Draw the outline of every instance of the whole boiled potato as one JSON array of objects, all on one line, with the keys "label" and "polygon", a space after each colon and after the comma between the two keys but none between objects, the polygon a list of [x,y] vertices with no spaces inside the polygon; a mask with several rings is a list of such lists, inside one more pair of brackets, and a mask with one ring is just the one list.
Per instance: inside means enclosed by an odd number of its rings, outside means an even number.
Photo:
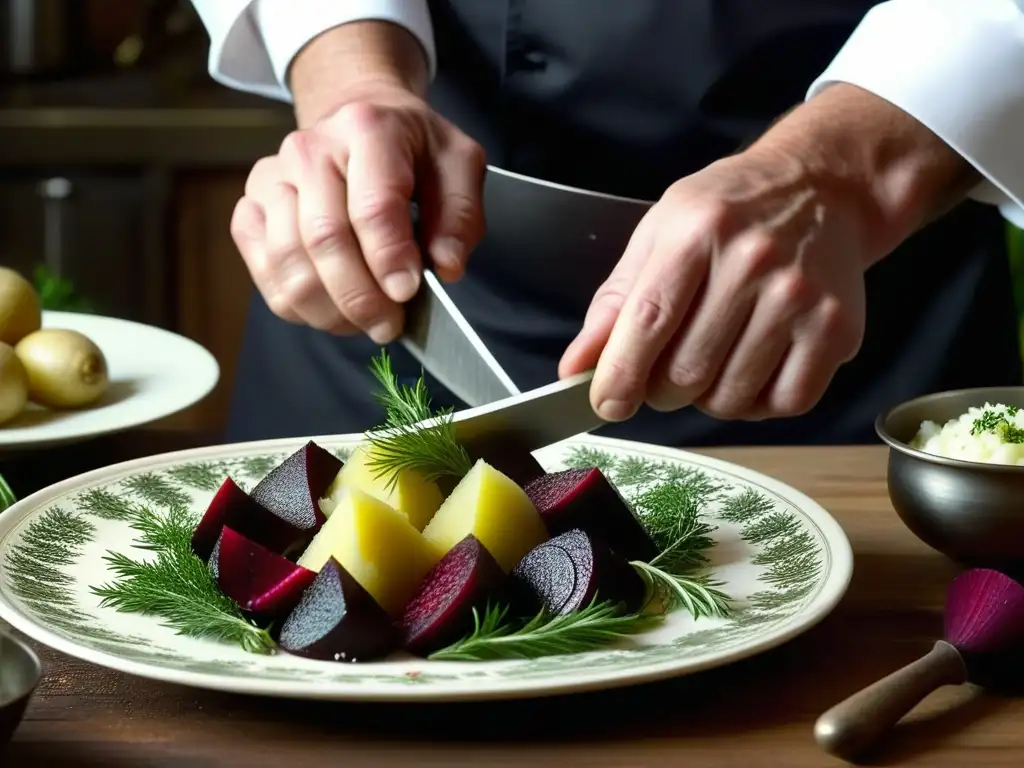
[{"label": "whole boiled potato", "polygon": [[40,300],[32,284],[17,272],[8,268],[0,267],[0,342],[13,346],[29,334],[40,329],[42,316]]},{"label": "whole boiled potato", "polygon": [[0,424],[7,422],[21,414],[28,402],[28,379],[25,371],[13,348],[9,345],[0,342]]},{"label": "whole boiled potato", "polygon": [[76,331],[61,329],[42,329],[28,335],[16,345],[15,350],[28,377],[29,398],[34,402],[47,407],[58,409],[78,408],[91,404],[103,395],[109,384],[108,366],[102,350],[88,337]]}]

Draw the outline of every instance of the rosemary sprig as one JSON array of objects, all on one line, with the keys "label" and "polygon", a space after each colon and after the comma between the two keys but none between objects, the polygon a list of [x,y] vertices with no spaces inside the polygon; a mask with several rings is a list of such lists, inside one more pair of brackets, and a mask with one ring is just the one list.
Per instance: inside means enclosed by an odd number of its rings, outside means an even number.
[{"label": "rosemary sprig", "polygon": [[430,655],[429,660],[480,661],[507,659],[528,659],[546,656],[579,653],[601,648],[614,641],[653,628],[665,618],[660,614],[622,614],[619,604],[606,601],[598,603],[596,598],[585,608],[568,614],[554,615],[541,611],[524,625],[519,626],[507,620],[508,607],[487,605],[482,619],[474,607],[474,631],[464,638]]},{"label": "rosemary sprig", "polygon": [[382,387],[374,396],[385,409],[385,424],[367,433],[370,449],[368,453],[368,465],[378,478],[386,477],[389,490],[397,483],[399,473],[406,470],[415,470],[430,482],[445,476],[461,478],[472,468],[472,461],[467,451],[457,441],[452,420],[453,409],[432,409],[424,378],[420,376],[414,387],[402,385],[393,371],[386,351],[382,350],[380,356],[371,360],[371,371]]},{"label": "rosemary sprig", "polygon": [[101,605],[112,607],[119,611],[160,616],[167,626],[186,636],[209,638],[234,643],[251,653],[270,653],[276,647],[268,632],[245,619],[235,602],[220,591],[209,568],[190,548],[195,521],[186,508],[174,507],[163,517],[144,507],[139,507],[131,522],[141,534],[138,546],[155,554],[154,559],[136,560],[112,551],[104,557],[119,580],[93,589],[93,593],[102,598]]},{"label": "rosemary sprig", "polygon": [[0,475],[0,513],[15,503],[17,499],[13,491],[10,486],[2,475]]}]

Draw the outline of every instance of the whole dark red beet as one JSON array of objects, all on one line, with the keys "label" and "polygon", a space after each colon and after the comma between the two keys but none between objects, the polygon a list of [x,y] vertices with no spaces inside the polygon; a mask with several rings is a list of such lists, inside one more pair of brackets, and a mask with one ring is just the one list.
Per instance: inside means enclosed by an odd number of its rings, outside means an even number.
[{"label": "whole dark red beet", "polygon": [[192,550],[204,561],[208,561],[225,525],[229,526],[242,535],[276,553],[281,554],[293,549],[306,539],[306,534],[301,530],[255,501],[239,487],[231,478],[227,478],[214,497],[196,528],[191,539]]},{"label": "whole dark red beet", "polygon": [[268,622],[287,616],[301,600],[304,592],[316,578],[316,573],[294,563],[225,526],[211,556],[209,565],[222,592],[236,602],[242,610],[261,623]]},{"label": "whole dark red beet", "polygon": [[657,556],[659,550],[627,503],[599,469],[595,467],[564,470],[544,475],[532,481],[524,489],[538,510],[550,534],[556,536],[577,528],[592,534],[609,545],[625,559],[647,562]]},{"label": "whole dark red beet", "polygon": [[305,533],[309,542],[324,522],[325,518],[319,506],[319,501],[343,466],[343,461],[311,441],[272,470],[251,492],[252,498]]},{"label": "whole dark red beet", "polygon": [[362,586],[332,556],[323,567],[316,579],[303,595],[302,600],[285,621],[276,635],[280,647],[291,654],[316,659],[348,662],[369,661],[385,657],[399,647],[399,635],[386,612]]},{"label": "whole dark red beet", "polygon": [[531,590],[545,609],[552,614],[566,614],[585,608],[597,597],[598,602],[610,601],[623,603],[626,612],[636,612],[642,607],[646,589],[644,581],[623,557],[614,552],[600,540],[579,529],[574,529],[549,540],[530,551],[513,569],[512,576],[526,590]]},{"label": "whole dark red beet", "polygon": [[445,555],[426,577],[418,593],[407,606],[400,624],[405,648],[411,652],[425,656],[456,641],[473,629],[473,608],[480,612],[484,610],[489,597],[498,595],[501,588],[506,582],[507,576],[494,558],[475,536],[468,535]]}]

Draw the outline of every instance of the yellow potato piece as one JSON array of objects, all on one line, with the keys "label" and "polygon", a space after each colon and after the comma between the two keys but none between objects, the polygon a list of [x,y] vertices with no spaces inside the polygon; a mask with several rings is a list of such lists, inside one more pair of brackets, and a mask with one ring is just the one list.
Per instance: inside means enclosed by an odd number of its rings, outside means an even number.
[{"label": "yellow potato piece", "polygon": [[338,502],[327,521],[298,560],[298,564],[318,573],[331,556],[394,618],[400,617],[404,608],[414,595],[433,566],[440,560],[442,553],[426,541],[405,516],[378,499],[356,488],[344,488],[339,495]]},{"label": "yellow potato piece", "polygon": [[441,505],[444,499],[439,487],[414,470],[403,470],[398,473],[396,482],[389,487],[390,476],[378,477],[370,461],[373,455],[367,445],[356,449],[347,460],[326,493],[328,503],[322,506],[327,516],[333,511],[341,492],[346,488],[356,488],[382,501],[403,514],[418,531],[422,531]]},{"label": "yellow potato piece", "polygon": [[509,572],[526,553],[549,538],[545,527],[535,507],[522,488],[505,475],[481,459],[460,482],[445,501],[422,533],[425,539],[434,543],[445,553],[470,534],[474,535],[492,555],[505,571]]}]

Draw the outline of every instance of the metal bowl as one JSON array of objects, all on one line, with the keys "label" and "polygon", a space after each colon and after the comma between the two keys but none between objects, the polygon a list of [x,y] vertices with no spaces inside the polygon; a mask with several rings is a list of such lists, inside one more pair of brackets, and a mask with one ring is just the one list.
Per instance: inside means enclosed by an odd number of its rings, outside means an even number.
[{"label": "metal bowl", "polygon": [[1024,407],[1024,387],[992,387],[944,392],[924,396],[901,404],[880,415],[875,422],[876,432],[889,447],[887,478],[889,495],[896,512],[912,532],[928,545],[962,564],[1018,570],[1024,562],[1024,466],[1001,465],[951,459],[916,450],[909,445],[924,421],[929,420],[942,424],[988,402]]},{"label": "metal bowl", "polygon": [[20,641],[0,630],[0,746],[9,741],[24,715],[26,708],[42,677],[42,667],[39,659],[32,649]]}]

